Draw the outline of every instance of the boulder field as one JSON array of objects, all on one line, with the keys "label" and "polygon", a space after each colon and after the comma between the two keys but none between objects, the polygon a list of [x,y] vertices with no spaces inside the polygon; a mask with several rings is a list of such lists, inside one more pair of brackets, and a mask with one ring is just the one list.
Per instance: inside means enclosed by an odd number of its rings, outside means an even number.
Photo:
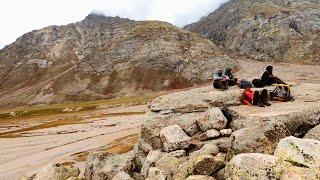
[{"label": "boulder field", "polygon": [[[215,179],[320,179],[320,142],[318,137],[320,120],[320,84],[292,84],[292,92],[295,98],[294,102],[272,102],[271,107],[244,106],[239,103],[243,91],[234,86],[226,91],[215,90],[211,87],[205,87],[168,94],[159,97],[149,104],[150,111],[145,115],[145,119],[142,125],[139,139],[132,152],[120,155],[101,152],[92,153],[88,157],[85,172],[85,179],[91,180],[110,179],[120,179],[177,180],[186,179],[190,180]],[[272,85],[266,89],[273,89]]]}]

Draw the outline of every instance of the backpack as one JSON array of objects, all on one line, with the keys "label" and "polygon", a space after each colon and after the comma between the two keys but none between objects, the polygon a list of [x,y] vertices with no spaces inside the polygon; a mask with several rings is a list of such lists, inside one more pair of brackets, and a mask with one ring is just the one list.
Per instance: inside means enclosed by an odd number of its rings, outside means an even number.
[{"label": "backpack", "polygon": [[290,86],[282,84],[278,84],[273,92],[270,93],[270,99],[276,101],[280,101],[284,102],[293,101],[294,99],[294,98],[291,94]]},{"label": "backpack", "polygon": [[238,84],[239,88],[244,89],[246,89],[244,88],[248,85],[252,87],[252,84],[248,81],[244,79],[240,80],[240,83]]},{"label": "backpack", "polygon": [[253,79],[252,83],[255,87],[260,88],[264,87],[265,85],[261,79]]}]

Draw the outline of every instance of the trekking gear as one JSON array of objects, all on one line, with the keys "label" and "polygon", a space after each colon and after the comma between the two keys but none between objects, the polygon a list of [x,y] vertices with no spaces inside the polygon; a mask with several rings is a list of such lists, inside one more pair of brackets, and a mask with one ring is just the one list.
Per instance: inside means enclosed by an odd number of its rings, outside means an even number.
[{"label": "trekking gear", "polygon": [[238,85],[239,85],[239,88],[244,89],[248,86],[250,86],[251,89],[252,85],[249,81],[248,81],[244,79],[240,80],[240,81]]},{"label": "trekking gear", "polygon": [[253,79],[252,84],[255,86],[253,87],[261,88],[265,86],[264,82],[260,79]]},{"label": "trekking gear", "polygon": [[293,101],[294,99],[294,98],[291,94],[291,90],[289,85],[283,84],[278,84],[273,92],[270,92],[270,99],[276,101],[283,101],[281,102]]}]

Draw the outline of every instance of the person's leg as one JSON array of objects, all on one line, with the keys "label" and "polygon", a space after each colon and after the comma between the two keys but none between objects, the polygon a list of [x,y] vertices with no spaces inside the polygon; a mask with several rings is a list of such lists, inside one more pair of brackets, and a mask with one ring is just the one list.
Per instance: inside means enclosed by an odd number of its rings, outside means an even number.
[{"label": "person's leg", "polygon": [[225,89],[224,90],[228,89],[228,81],[221,81],[222,87],[221,89]]},{"label": "person's leg", "polygon": [[268,103],[268,93],[266,89],[263,89],[261,93],[261,96],[260,96],[262,104],[269,106],[272,104]]},{"label": "person's leg", "polygon": [[254,105],[258,105],[260,97],[260,95],[258,91],[255,91],[254,93],[253,100],[252,104]]},{"label": "person's leg", "polygon": [[286,84],[286,83],[277,77],[273,77],[273,79],[274,83],[279,84]]}]

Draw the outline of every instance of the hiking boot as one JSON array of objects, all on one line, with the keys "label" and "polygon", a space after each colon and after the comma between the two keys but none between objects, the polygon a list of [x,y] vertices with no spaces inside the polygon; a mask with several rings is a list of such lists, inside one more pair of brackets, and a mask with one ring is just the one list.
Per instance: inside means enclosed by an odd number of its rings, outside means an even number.
[{"label": "hiking boot", "polygon": [[263,104],[267,106],[271,106],[272,105],[268,102],[266,100]]},{"label": "hiking boot", "polygon": [[266,106],[262,103],[258,103],[258,106],[260,107],[264,107]]}]

